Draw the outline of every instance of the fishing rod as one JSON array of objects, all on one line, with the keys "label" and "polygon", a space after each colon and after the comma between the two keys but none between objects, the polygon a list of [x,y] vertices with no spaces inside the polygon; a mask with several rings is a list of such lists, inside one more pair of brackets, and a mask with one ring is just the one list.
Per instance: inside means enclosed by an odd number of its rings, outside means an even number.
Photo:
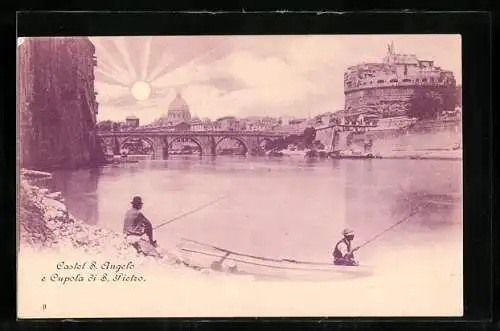
[{"label": "fishing rod", "polygon": [[227,194],[226,194],[212,201],[193,210],[187,212],[162,223],[153,228],[155,230],[163,226],[173,222],[177,220],[193,213],[209,206],[227,197]]},{"label": "fishing rod", "polygon": [[353,249],[352,252],[353,252],[372,242],[390,230],[403,223],[409,219],[414,215],[420,211],[423,207],[420,207],[415,209],[415,210],[405,217],[384,230],[362,244]]}]

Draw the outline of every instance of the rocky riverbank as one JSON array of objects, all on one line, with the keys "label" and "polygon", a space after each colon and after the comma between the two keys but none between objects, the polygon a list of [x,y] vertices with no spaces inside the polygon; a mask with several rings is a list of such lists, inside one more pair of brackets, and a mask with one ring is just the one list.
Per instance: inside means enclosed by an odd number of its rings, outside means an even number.
[{"label": "rocky riverbank", "polygon": [[159,250],[160,255],[150,253],[146,255],[139,252],[129,244],[123,235],[110,230],[89,225],[71,215],[66,206],[60,192],[51,192],[47,189],[37,187],[37,180],[51,178],[51,173],[28,170],[21,170],[19,188],[19,248],[21,252],[33,251],[38,253],[61,254],[67,256],[100,256],[107,259],[126,260],[132,260],[137,264],[149,264],[162,265],[174,268],[180,267],[187,270],[209,272],[190,265],[173,254],[164,250]]}]

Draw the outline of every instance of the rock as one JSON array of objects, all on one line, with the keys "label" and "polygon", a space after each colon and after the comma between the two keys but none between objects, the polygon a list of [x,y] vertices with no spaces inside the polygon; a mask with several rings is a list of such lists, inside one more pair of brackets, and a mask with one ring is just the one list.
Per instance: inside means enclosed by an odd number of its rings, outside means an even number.
[{"label": "rock", "polygon": [[49,191],[48,189],[42,188],[43,189],[39,189],[38,193],[42,195],[47,195]]},{"label": "rock", "polygon": [[41,202],[43,205],[47,207],[47,209],[53,209],[67,213],[67,209],[65,205],[62,203],[54,199],[47,197],[45,197]]},{"label": "rock", "polygon": [[34,170],[22,169],[21,168],[20,173],[23,176],[37,178],[47,178],[52,177],[52,174],[47,172],[38,171]]},{"label": "rock", "polygon": [[80,244],[81,245],[88,245],[90,243],[90,239],[88,235],[89,234],[83,233],[78,233],[77,235],[76,233],[75,239],[76,243]]},{"label": "rock", "polygon": [[59,200],[63,197],[62,196],[61,192],[54,192],[47,194],[46,197],[52,199],[58,200],[61,201]]}]

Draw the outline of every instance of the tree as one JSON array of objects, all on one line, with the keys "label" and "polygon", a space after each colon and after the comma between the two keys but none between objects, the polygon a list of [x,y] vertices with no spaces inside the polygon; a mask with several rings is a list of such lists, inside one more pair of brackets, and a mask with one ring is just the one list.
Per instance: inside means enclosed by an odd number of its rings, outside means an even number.
[{"label": "tree", "polygon": [[456,90],[457,89],[453,87],[447,89],[443,91],[443,110],[448,111],[454,111],[456,106],[459,104],[458,100],[458,96]]},{"label": "tree", "polygon": [[102,121],[97,123],[96,125],[96,129],[99,131],[112,131],[113,126],[113,122],[109,120],[105,120],[107,121]]},{"label": "tree", "polygon": [[316,135],[316,129],[313,127],[309,127],[305,129],[303,133],[303,137],[305,146],[308,148],[312,145],[315,139]]},{"label": "tree", "polygon": [[410,106],[407,112],[408,116],[416,118],[420,120],[425,119],[436,119],[438,114],[443,108],[443,99],[440,95],[433,91],[424,89],[417,89],[414,93],[410,100]]}]

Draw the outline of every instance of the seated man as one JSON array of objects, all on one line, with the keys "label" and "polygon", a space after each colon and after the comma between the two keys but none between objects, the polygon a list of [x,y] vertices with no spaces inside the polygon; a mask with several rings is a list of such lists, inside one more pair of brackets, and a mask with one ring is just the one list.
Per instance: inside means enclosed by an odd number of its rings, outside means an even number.
[{"label": "seated man", "polygon": [[339,241],[336,245],[333,252],[334,262],[335,265],[353,266],[357,266],[358,262],[354,258],[354,253],[358,248],[351,249],[351,243],[354,238],[354,232],[348,229],[344,229],[343,234],[344,238]]},{"label": "seated man", "polygon": [[145,234],[146,234],[149,240],[150,244],[156,248],[157,244],[155,240],[153,240],[153,230],[151,222],[140,212],[141,207],[142,209],[143,203],[141,197],[135,196],[131,202],[132,208],[126,212],[124,222],[123,232],[128,236],[134,236],[138,238]]}]

